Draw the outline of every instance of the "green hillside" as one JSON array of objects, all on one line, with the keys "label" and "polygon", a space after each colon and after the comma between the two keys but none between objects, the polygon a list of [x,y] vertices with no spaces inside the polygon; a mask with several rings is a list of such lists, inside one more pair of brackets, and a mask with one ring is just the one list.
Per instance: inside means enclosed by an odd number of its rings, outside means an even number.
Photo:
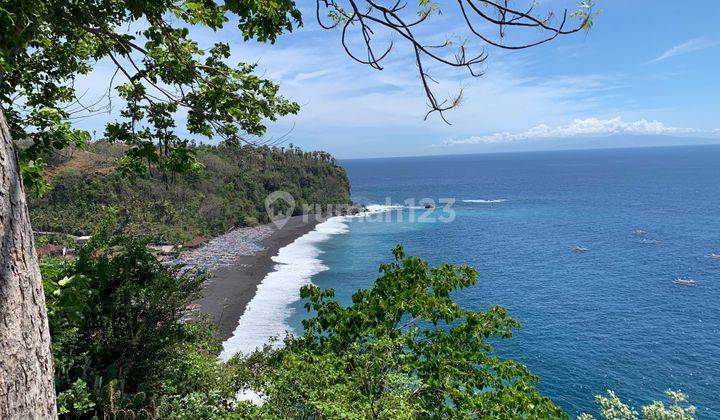
[{"label": "green hillside", "polygon": [[163,179],[159,174],[131,179],[115,171],[115,161],[123,152],[122,147],[102,142],[92,143],[86,150],[76,150],[52,158],[47,173],[53,188],[42,197],[30,199],[30,210],[33,226],[36,231],[49,231],[80,235],[91,234],[110,206],[117,209],[128,235],[146,237],[159,242],[181,242],[200,236],[210,236],[220,234],[235,226],[245,226],[270,221],[263,201],[270,192],[281,190],[289,192],[297,201],[296,212],[305,203],[326,205],[349,202],[349,182],[344,169],[337,165],[333,157],[325,152],[305,152],[295,147],[288,148],[244,146],[200,146],[193,148],[205,168],[201,172],[179,175],[172,179]]}]

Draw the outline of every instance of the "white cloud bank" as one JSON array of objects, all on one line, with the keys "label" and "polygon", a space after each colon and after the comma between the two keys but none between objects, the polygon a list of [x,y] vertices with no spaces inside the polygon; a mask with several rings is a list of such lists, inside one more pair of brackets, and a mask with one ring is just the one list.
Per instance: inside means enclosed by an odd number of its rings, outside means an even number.
[{"label": "white cloud bank", "polygon": [[705,37],[698,37],[690,40],[684,43],[674,46],[649,62],[652,63],[664,60],[672,57],[706,49],[719,45],[720,45],[720,42],[709,39]]},{"label": "white cloud bank", "polygon": [[581,119],[576,119],[568,125],[552,127],[542,123],[525,131],[515,133],[501,132],[480,136],[473,136],[465,139],[455,140],[447,140],[443,142],[444,146],[495,143],[504,143],[540,139],[556,139],[589,136],[604,136],[616,134],[647,135],[674,135],[694,133],[699,131],[691,128],[684,128],[668,126],[656,120],[650,121],[644,119],[628,122],[619,117],[608,119],[591,118]]}]

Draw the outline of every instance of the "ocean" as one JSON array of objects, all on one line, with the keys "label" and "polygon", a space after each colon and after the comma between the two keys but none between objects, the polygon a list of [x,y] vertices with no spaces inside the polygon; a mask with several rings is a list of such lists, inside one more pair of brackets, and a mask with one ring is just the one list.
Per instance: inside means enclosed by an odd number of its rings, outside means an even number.
[{"label": "ocean", "polygon": [[[479,284],[455,294],[459,303],[478,310],[501,304],[523,325],[512,339],[494,342],[498,355],[519,360],[541,379],[539,389],[572,415],[595,411],[594,395],[613,389],[635,408],[663,397],[665,389],[681,389],[698,408],[698,418],[720,418],[720,260],[709,256],[720,251],[720,146],[692,147],[519,153],[382,159],[348,160],[340,163],[349,171],[354,201],[370,205],[378,213],[370,216],[336,218],[319,225],[316,231],[286,247],[277,258],[278,270],[267,277],[241,320],[242,331],[229,351],[247,350],[285,329],[298,333],[306,313],[296,294],[300,286],[310,281],[318,286],[334,288],[340,301],[347,304],[355,289],[371,287],[379,264],[391,260],[391,249],[397,244],[404,245],[407,254],[417,255],[435,264],[443,262],[464,263],[479,269]],[[276,331],[253,331],[253,317],[276,317]],[[675,284],[675,279],[694,279],[693,286]],[[434,209],[424,209],[425,202],[434,202]]]}]

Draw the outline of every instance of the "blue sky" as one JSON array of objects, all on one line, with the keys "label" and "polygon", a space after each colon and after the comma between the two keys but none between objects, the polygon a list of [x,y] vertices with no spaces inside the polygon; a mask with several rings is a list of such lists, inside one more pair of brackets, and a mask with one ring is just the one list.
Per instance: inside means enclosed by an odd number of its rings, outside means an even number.
[{"label": "blue sky", "polygon": [[[283,37],[273,46],[244,41],[231,27],[220,32],[194,31],[204,45],[216,40],[231,43],[234,61],[257,62],[262,72],[279,83],[283,94],[303,105],[299,114],[270,124],[269,137],[289,133],[288,141],[306,149],[324,149],[342,158],[419,155],[500,151],[539,140],[627,135],[628,146],[639,136],[652,135],[720,138],[720,26],[716,21],[717,3],[710,0],[688,2],[596,0],[601,13],[591,31],[573,35],[527,50],[512,53],[489,47],[484,77],[470,78],[464,71],[432,67],[439,94],[455,92],[462,85],[466,96],[461,108],[448,113],[449,126],[435,116],[424,122],[425,100],[409,49],[398,46],[381,72],[351,61],[342,50],[338,31],[323,31],[314,20],[314,10],[305,8],[304,27]],[[419,34],[435,41],[449,35],[464,37],[463,27],[455,20],[457,3],[447,0],[439,2],[445,14],[433,17]],[[79,82],[92,89],[110,76],[112,69],[103,62],[91,76]],[[558,10],[575,8],[577,1],[539,0],[541,7]],[[95,130],[110,116],[80,123]],[[301,7],[314,7],[314,1],[299,0]]]}]

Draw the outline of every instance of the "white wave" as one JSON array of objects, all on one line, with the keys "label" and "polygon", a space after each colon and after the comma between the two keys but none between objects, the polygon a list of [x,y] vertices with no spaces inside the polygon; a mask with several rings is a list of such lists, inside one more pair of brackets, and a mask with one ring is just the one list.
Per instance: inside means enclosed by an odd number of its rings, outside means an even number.
[{"label": "white wave", "polygon": [[392,211],[400,210],[404,208],[404,206],[400,205],[389,205],[371,204],[364,207],[367,209],[367,213],[382,213]]},{"label": "white wave", "polygon": [[395,211],[400,211],[406,207],[399,205],[387,205],[371,204],[365,206],[365,211],[353,215],[343,216],[349,218],[358,218],[371,217],[375,215],[383,214]]},{"label": "white wave", "polygon": [[500,203],[508,201],[505,199],[493,199],[489,200],[481,199],[468,199],[466,200],[462,200],[462,202],[469,203],[481,203],[483,204]]},{"label": "white wave", "polygon": [[292,314],[293,310],[289,305],[300,299],[299,289],[310,282],[312,276],[328,269],[319,258],[320,251],[316,244],[326,241],[333,235],[348,233],[347,218],[339,216],[331,218],[317,225],[314,230],[298,238],[290,244],[280,249],[272,259],[276,264],[273,271],[267,274],[258,287],[256,294],[248,304],[232,336],[223,343],[223,350],[219,357],[225,362],[238,352],[247,354],[264,345],[272,337],[282,337],[289,328],[287,320]]}]

